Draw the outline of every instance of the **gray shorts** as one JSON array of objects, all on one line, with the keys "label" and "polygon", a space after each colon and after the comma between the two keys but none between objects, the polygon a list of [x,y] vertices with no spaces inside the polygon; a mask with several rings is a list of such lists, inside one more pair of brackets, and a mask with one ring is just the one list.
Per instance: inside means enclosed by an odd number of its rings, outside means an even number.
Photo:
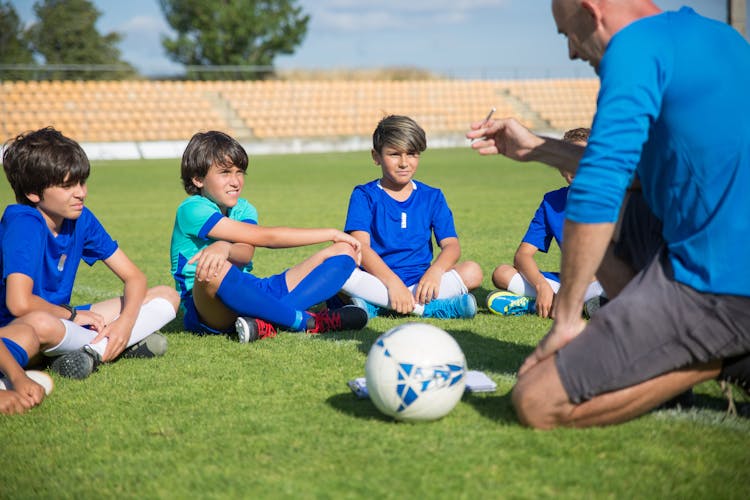
[{"label": "gray shorts", "polygon": [[635,385],[662,374],[699,362],[706,362],[750,352],[750,297],[701,293],[673,279],[673,274],[666,247],[662,246],[647,265],[623,290],[618,296],[595,314],[582,333],[557,353],[556,364],[562,383],[571,402],[577,404],[600,394]]}]

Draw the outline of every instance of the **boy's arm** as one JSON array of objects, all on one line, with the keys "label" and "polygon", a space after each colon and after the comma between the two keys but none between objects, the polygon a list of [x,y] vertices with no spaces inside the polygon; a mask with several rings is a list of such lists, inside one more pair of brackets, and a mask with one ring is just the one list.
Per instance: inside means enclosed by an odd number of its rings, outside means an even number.
[{"label": "boy's arm", "polygon": [[525,280],[534,286],[537,294],[536,303],[537,314],[541,317],[545,318],[550,317],[554,298],[554,292],[534,260],[534,256],[539,249],[535,246],[526,242],[522,242],[519,246],[514,257],[514,266]]},{"label": "boy's arm", "polygon": [[144,301],[147,289],[147,280],[144,274],[127,256],[119,247],[112,255],[103,261],[112,272],[124,283],[123,304],[118,318],[105,326],[91,343],[94,343],[105,337],[109,338],[106,350],[103,357],[103,361],[108,361],[118,356],[125,348],[132,332],[133,327]]},{"label": "boy's arm", "polygon": [[450,270],[455,266],[459,259],[461,254],[461,249],[459,241],[457,237],[449,237],[443,239],[439,243],[441,250],[437,257],[420,279],[416,289],[415,297],[418,303],[425,304],[438,297],[442,278],[444,273]]},{"label": "boy's arm", "polygon": [[188,264],[196,263],[195,278],[199,281],[209,281],[213,276],[217,275],[226,261],[240,268],[248,264],[251,260],[254,254],[254,246],[242,243],[232,243],[225,241],[216,241],[193,256],[188,262]]},{"label": "boy's arm", "polygon": [[390,308],[401,314],[408,314],[413,311],[415,304],[414,296],[412,294],[402,281],[370,246],[370,234],[365,231],[352,231],[351,235],[361,243],[362,253],[362,267],[368,272],[379,279],[386,287],[388,292]]},{"label": "boy's arm", "polygon": [[[32,278],[22,273],[11,273],[6,280],[6,306],[11,314],[15,317],[20,317],[35,311],[43,311],[62,319],[70,319],[71,311],[64,307],[49,302],[43,298],[33,293],[33,282]],[[103,318],[99,315],[91,311],[76,311],[74,322],[80,325],[90,325],[99,332],[104,327]]]},{"label": "boy's arm", "polygon": [[348,234],[332,228],[301,228],[279,227],[268,227],[244,223],[224,217],[207,233],[209,237],[213,239],[264,247],[271,248],[287,248],[311,245],[326,242],[345,242],[353,246],[359,252],[362,246],[359,241]]}]

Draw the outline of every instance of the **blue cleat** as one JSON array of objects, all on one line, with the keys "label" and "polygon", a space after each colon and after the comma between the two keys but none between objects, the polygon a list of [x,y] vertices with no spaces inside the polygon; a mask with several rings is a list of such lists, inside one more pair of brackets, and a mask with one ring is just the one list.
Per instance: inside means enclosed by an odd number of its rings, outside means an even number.
[{"label": "blue cleat", "polygon": [[512,293],[504,290],[500,290],[492,293],[487,297],[487,306],[490,312],[496,314],[505,316],[531,314],[535,313],[535,298],[518,295]]},{"label": "blue cleat", "polygon": [[357,297],[352,297],[350,298],[352,305],[358,307],[366,311],[369,319],[371,319],[378,316],[380,311],[380,307],[368,302],[361,298]]},{"label": "blue cleat", "polygon": [[474,317],[477,312],[477,303],[475,297],[469,293],[445,299],[434,299],[424,306],[423,317],[427,317],[443,319],[449,319],[460,318],[469,319]]}]

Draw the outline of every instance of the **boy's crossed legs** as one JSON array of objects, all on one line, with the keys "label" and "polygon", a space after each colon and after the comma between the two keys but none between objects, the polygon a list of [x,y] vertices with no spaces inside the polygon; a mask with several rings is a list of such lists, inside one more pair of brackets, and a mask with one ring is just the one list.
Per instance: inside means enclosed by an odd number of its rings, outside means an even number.
[{"label": "boy's crossed legs", "polygon": [[[308,331],[312,333],[341,329],[362,329],[367,321],[367,317],[353,308],[315,315],[307,311],[311,307],[326,300],[337,293],[356,266],[356,253],[349,243],[339,242],[317,252],[307,259],[284,272],[267,278],[260,278],[244,273],[227,261],[213,278],[206,281],[195,280],[192,292],[192,301],[203,325],[217,332],[228,332],[239,317],[246,317],[254,323],[258,319],[295,331]],[[275,330],[271,329],[265,336],[275,336]],[[340,321],[332,320],[331,315],[336,316]]]}]

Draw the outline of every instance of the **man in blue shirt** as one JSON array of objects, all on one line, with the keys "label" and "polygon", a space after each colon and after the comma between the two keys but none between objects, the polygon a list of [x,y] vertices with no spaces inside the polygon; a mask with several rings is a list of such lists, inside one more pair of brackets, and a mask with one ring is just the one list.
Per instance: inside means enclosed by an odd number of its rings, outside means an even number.
[{"label": "man in blue shirt", "polygon": [[[482,138],[471,146],[482,154],[500,153],[522,161],[537,160],[577,174],[569,193],[565,222],[561,280],[553,327],[521,367],[512,399],[521,422],[537,427],[602,425],[627,420],[643,413],[696,384],[717,377],[750,388],[750,268],[746,254],[750,239],[750,200],[744,192],[750,184],[750,46],[734,29],[703,17],[688,9],[664,13],[650,0],[600,2],[593,0],[552,0],[552,11],[559,31],[567,37],[570,57],[587,60],[599,74],[601,85],[590,141],[585,149],[536,136],[512,119],[473,125],[467,137]],[[618,247],[638,239],[642,230],[637,223],[623,226],[617,243],[610,245],[625,192],[636,174],[642,185],[643,198],[662,224],[663,247],[642,270],[618,256]],[[605,268],[627,278],[639,272],[622,290],[614,289],[614,299],[587,324],[579,318],[583,294],[590,275]]]}]

